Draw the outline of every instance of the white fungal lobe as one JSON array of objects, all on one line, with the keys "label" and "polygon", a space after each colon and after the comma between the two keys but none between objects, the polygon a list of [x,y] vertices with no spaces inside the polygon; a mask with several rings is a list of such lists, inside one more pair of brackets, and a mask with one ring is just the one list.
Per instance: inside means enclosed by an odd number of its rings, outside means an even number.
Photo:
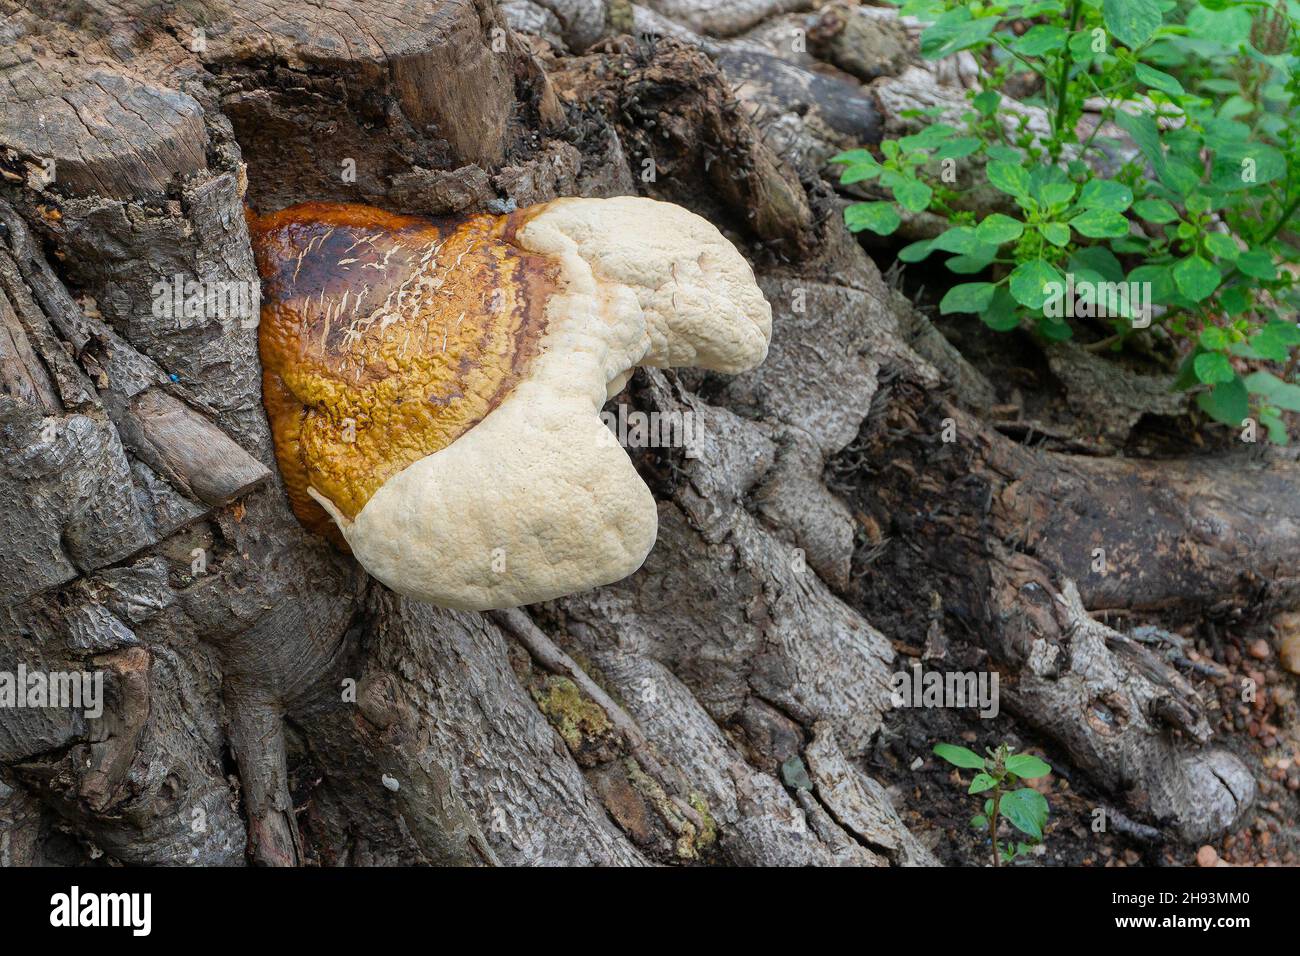
[{"label": "white fungal lobe", "polygon": [[559,284],[546,306],[547,329],[523,380],[482,421],[446,447],[412,463],[382,485],[350,522],[323,497],[316,497],[338,523],[355,556],[371,574],[401,594],[449,607],[480,610],[530,604],[616,581],[638,570],[654,543],[657,529],[656,504],[623,449],[610,441],[598,412],[638,366],[697,366],[732,374],[750,369],[764,359],[771,333],[771,313],[744,258],[709,222],[673,204],[627,198],[556,200],[531,216],[515,237],[520,247],[559,263]]}]

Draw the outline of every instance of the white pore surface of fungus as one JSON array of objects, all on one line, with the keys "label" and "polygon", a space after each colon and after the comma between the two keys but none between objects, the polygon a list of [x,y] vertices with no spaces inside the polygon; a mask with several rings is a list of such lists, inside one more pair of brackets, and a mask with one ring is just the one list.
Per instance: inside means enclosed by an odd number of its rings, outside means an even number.
[{"label": "white pore surface of fungus", "polygon": [[560,263],[559,285],[546,307],[547,330],[522,382],[479,423],[448,446],[415,462],[382,485],[351,522],[321,496],[362,566],[398,593],[451,608],[483,610],[531,604],[616,581],[638,570],[655,542],[657,527],[656,503],[627,456],[598,416],[605,401],[622,388],[634,367],[696,366],[727,373],[748,371],[765,359],[771,333],[771,312],[744,257],[708,221],[676,205],[635,197],[553,200],[518,230],[518,245]]}]

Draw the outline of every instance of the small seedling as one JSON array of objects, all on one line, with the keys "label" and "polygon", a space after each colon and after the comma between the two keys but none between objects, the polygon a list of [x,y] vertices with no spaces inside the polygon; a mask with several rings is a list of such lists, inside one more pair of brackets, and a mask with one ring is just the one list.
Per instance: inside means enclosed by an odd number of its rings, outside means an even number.
[{"label": "small seedling", "polygon": [[[1043,830],[1049,814],[1048,801],[1042,794],[1030,787],[1016,787],[1020,780],[1042,777],[1052,772],[1051,766],[1038,757],[1028,754],[1015,754],[1004,742],[994,750],[987,748],[988,757],[982,757],[967,748],[951,744],[939,744],[934,747],[934,753],[957,768],[978,770],[968,789],[969,794],[992,792],[984,801],[983,812],[970,819],[971,826],[979,830],[987,829],[991,842],[994,866],[999,866],[1031,851],[1043,839]],[[1003,816],[1016,828],[1029,837],[1029,842],[1017,842],[1014,847],[999,849],[998,826]]]}]

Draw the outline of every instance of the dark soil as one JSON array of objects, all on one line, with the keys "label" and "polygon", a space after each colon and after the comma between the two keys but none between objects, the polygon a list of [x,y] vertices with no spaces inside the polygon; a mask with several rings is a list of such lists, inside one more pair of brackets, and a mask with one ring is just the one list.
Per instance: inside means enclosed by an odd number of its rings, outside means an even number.
[{"label": "dark soil", "polygon": [[[1032,784],[1047,796],[1052,809],[1042,846],[1013,865],[1122,866],[1196,865],[1198,846],[1169,840],[1159,821],[1145,820],[1122,803],[1095,789],[1071,764],[1068,756],[1006,711],[984,720],[976,709],[905,707],[891,712],[865,768],[890,789],[904,822],[947,865],[990,865],[988,833],[971,828],[970,818],[981,810],[984,798],[966,793],[974,771],[956,769],[932,754],[934,745],[947,741],[981,753],[1002,743],[1044,757],[1055,772]],[[1219,607],[1211,617],[1177,622],[1116,616],[1106,622],[1126,634],[1145,627],[1179,627],[1161,646],[1211,704],[1216,743],[1232,749],[1255,772],[1260,795],[1238,828],[1213,845],[1219,860],[1236,865],[1296,865],[1300,858],[1300,722],[1294,678],[1278,665],[1271,624],[1253,618],[1250,607]],[[835,486],[864,524],[852,567],[860,577],[848,599],[896,641],[896,670],[906,671],[926,653],[928,587],[917,561],[873,515],[879,477],[855,471],[848,460],[829,463],[829,473],[846,466]],[[902,287],[930,316],[942,333],[995,385],[999,402],[1021,405],[1026,418],[1065,427],[1072,421],[1062,385],[1051,372],[1034,337],[1027,332],[995,333],[970,315],[938,316],[937,301],[952,278],[922,264],[903,272]],[[1221,448],[1234,441],[1227,429],[1199,424],[1190,414],[1179,420],[1150,415],[1140,421],[1123,453],[1135,457]],[[971,618],[948,608],[938,617],[944,629],[964,634],[940,659],[923,661],[925,671],[981,671],[990,667]],[[891,582],[917,581],[914,592],[886,594],[870,586],[871,576]],[[1098,809],[1106,810],[1106,828],[1095,830]],[[999,839],[1017,836],[1005,822]]]}]

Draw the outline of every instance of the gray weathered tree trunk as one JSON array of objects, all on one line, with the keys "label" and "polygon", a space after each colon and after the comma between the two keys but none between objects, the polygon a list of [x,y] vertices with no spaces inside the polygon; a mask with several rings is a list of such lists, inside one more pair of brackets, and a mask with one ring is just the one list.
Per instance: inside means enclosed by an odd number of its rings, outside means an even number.
[{"label": "gray weathered tree trunk", "polygon": [[[1254,781],[1237,759],[1213,744],[1204,701],[1163,656],[1090,618],[1087,609],[1125,609],[1183,619],[1228,600],[1258,614],[1295,608],[1300,598],[1300,471],[1293,458],[1144,461],[1032,449],[989,424],[990,385],[888,284],[845,228],[820,166],[831,149],[881,135],[883,97],[749,40],[604,39],[630,26],[729,37],[787,4],[713,24],[709,4],[655,4],[662,14],[617,3],[504,4],[506,13],[571,47],[550,50],[514,31],[492,0],[190,3],[163,12],[147,0],[0,0],[0,521],[0,670],[104,671],[108,703],[100,720],[69,709],[0,709],[0,859],[20,864],[109,858],[140,864],[634,864],[676,862],[897,865],[933,862],[861,759],[888,720],[896,647],[929,619],[987,653],[1012,707],[1096,782],[1184,840],[1207,839],[1232,824],[1252,798]],[[159,316],[157,282],[256,282],[243,211],[312,199],[350,200],[432,215],[638,191],[687,205],[719,224],[751,258],[774,311],[774,345],[764,366],[739,378],[641,372],[619,400],[644,411],[689,411],[702,428],[699,448],[632,451],[660,503],[660,539],[643,570],[618,584],[539,607],[485,615],[445,611],[395,597],[293,519],[278,479],[261,402],[255,324],[226,316]],[[1108,576],[1089,570],[1098,541],[1111,556]]]}]

